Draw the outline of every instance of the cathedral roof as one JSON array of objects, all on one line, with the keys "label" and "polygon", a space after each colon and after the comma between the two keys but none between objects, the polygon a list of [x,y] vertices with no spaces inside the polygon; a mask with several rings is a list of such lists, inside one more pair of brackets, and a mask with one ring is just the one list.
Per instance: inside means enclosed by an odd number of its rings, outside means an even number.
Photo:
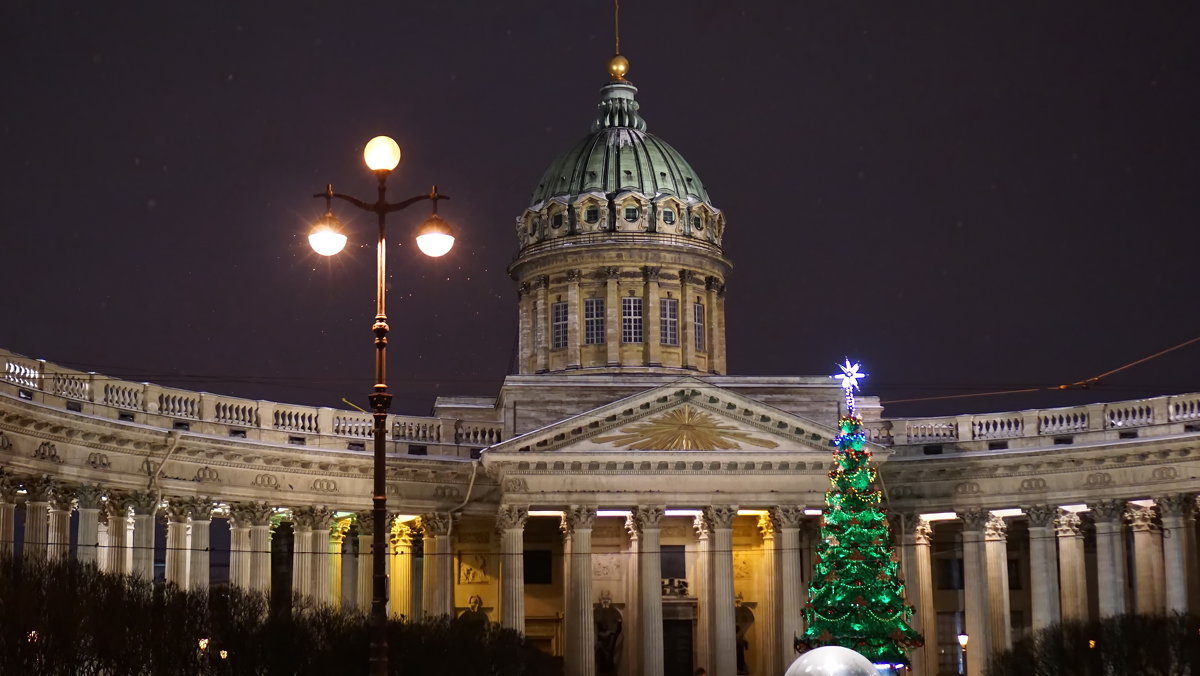
[{"label": "cathedral roof", "polygon": [[547,170],[531,196],[531,208],[537,208],[555,197],[572,203],[577,196],[592,193],[604,193],[608,195],[631,191],[652,199],[661,195],[672,195],[689,204],[711,202],[696,172],[676,150],[660,138],[646,132],[646,121],[641,117],[635,95],[638,89],[624,79],[611,82],[601,89],[602,96],[590,133],[557,158]]}]

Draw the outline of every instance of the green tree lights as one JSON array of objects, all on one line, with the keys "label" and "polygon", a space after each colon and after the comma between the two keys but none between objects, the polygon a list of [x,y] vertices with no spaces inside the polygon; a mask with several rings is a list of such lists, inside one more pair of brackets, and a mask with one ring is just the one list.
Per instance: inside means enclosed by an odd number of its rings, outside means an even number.
[{"label": "green tree lights", "polygon": [[804,610],[807,627],[802,637],[796,639],[797,650],[805,650],[827,645],[840,645],[857,651],[876,663],[909,664],[905,651],[922,645],[924,639],[907,623],[914,610],[905,600],[886,514],[881,505],[881,492],[874,487],[876,475],[861,418],[857,413],[853,391],[865,374],[859,373],[859,366],[846,360],[839,375],[846,396],[847,412],[839,418],[839,434],[834,438],[836,468],[830,472],[831,489],[827,492],[813,574],[809,587],[809,601]]}]

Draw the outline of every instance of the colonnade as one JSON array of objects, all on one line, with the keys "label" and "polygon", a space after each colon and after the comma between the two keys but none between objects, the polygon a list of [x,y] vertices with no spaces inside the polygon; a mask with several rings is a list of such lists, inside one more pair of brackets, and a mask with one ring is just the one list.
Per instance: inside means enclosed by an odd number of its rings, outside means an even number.
[{"label": "colonnade", "polygon": [[[1008,521],[1024,517],[1028,524],[1031,630],[1036,631],[1064,621],[1090,619],[1093,605],[1100,619],[1124,613],[1157,614],[1188,611],[1190,593],[1195,593],[1197,559],[1194,518],[1199,498],[1190,494],[1171,494],[1148,500],[1105,499],[1066,508],[1044,503],[1011,510],[963,509],[955,513],[962,526],[963,598],[968,676],[980,676],[986,664],[985,656],[1006,650],[1012,646],[1008,568]],[[925,646],[914,653],[914,672],[931,676],[937,673],[938,645],[931,550],[934,521],[920,514],[907,514],[903,540],[903,555],[909,600],[916,609],[916,620],[925,637]],[[1095,548],[1094,580],[1097,598],[1089,600],[1089,570],[1084,542],[1090,524],[1094,528]]]}]

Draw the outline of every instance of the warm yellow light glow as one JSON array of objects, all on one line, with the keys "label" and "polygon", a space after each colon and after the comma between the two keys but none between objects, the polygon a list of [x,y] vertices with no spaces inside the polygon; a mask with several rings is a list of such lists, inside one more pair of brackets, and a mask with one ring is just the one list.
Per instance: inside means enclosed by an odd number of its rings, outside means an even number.
[{"label": "warm yellow light glow", "polygon": [[219,655],[221,659],[227,659],[229,654],[227,650],[219,650]]},{"label": "warm yellow light glow", "polygon": [[417,515],[400,514],[395,517],[394,520],[395,523],[405,523],[409,522],[414,521],[420,517]]},{"label": "warm yellow light glow", "polygon": [[957,637],[959,643],[961,647],[965,650],[967,646],[969,638],[967,634],[959,634]]},{"label": "warm yellow light glow", "polygon": [[348,239],[344,232],[340,223],[331,212],[327,212],[315,225],[308,238],[310,245],[315,252],[324,256],[332,256],[342,251],[346,244]]},{"label": "warm yellow light glow", "polygon": [[453,246],[455,239],[453,231],[449,225],[435,213],[418,229],[416,239],[419,249],[426,255],[432,257],[439,257],[449,252]]},{"label": "warm yellow light glow", "polygon": [[562,511],[548,510],[529,510],[528,516],[533,517],[562,517],[564,513]]},{"label": "warm yellow light glow", "polygon": [[365,162],[372,171],[391,171],[395,169],[401,158],[401,151],[398,145],[392,138],[385,136],[377,136],[369,141],[366,145],[363,153]]},{"label": "warm yellow light glow", "polygon": [[207,649],[209,645],[210,639],[206,638],[201,638],[198,642],[199,650],[203,651]]}]

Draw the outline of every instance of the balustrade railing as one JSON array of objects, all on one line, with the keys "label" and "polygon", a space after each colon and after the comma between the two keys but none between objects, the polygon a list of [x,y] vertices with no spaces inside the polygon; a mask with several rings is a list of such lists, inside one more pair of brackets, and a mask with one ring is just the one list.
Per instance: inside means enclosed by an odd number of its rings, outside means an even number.
[{"label": "balustrade railing", "polygon": [[[0,350],[0,383],[15,386],[21,398],[31,399],[35,392],[117,410],[110,416],[115,418],[138,412],[188,422],[215,423],[227,426],[231,433],[254,429],[292,434],[342,437],[357,443],[372,438],[374,422],[370,413],[251,400],[124,381],[93,373],[82,372]],[[390,441],[424,444],[483,447],[503,441],[503,426],[499,423],[389,414],[387,425]],[[156,423],[138,418],[139,422]]]}]

